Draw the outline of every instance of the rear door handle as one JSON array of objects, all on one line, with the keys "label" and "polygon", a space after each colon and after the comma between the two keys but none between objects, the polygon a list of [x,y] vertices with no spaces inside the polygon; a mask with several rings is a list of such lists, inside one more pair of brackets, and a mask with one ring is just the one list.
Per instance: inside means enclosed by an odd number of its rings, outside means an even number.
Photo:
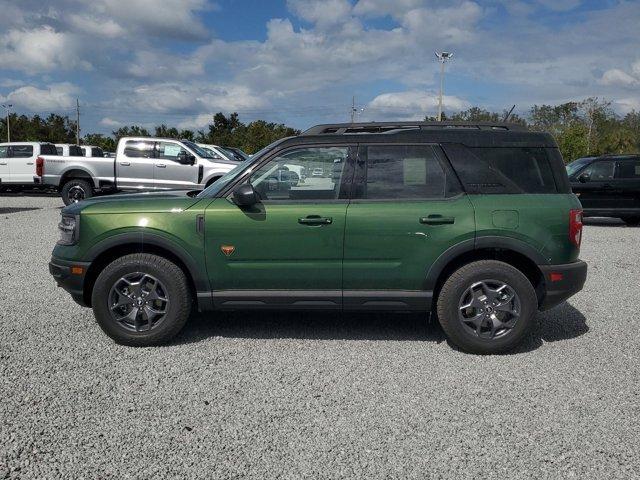
[{"label": "rear door handle", "polygon": [[155,165],[159,168],[166,168],[166,164],[157,164]]},{"label": "rear door handle", "polygon": [[437,214],[433,214],[428,216],[419,218],[420,223],[428,225],[435,225],[454,224],[456,217],[444,216]]},{"label": "rear door handle", "polygon": [[8,163],[6,162],[1,162],[0,165],[8,165]]},{"label": "rear door handle", "polygon": [[34,162],[27,162],[27,165],[34,165]]},{"label": "rear door handle", "polygon": [[130,162],[120,162],[120,165],[123,166],[130,166]]},{"label": "rear door handle", "polygon": [[306,217],[300,218],[298,219],[298,223],[304,225],[312,225],[310,226],[319,225],[327,225],[332,223],[332,217],[322,217],[315,215],[311,215]]}]

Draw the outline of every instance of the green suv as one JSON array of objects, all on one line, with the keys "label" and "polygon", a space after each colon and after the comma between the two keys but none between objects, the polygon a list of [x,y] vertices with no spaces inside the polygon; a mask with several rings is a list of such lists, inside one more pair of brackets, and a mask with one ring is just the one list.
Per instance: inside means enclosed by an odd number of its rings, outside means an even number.
[{"label": "green suv", "polygon": [[581,203],[571,192],[561,156],[553,137],[512,124],[399,123],[317,125],[300,135],[272,143],[202,192],[157,192],[96,198],[63,208],[60,225],[61,237],[53,252],[49,270],[57,282],[81,305],[92,307],[100,327],[117,342],[138,347],[166,342],[183,328],[192,310],[272,309],[360,311],[412,311],[435,315],[451,342],[471,353],[496,353],[514,348],[531,331],[538,310],[549,309],[582,289],[588,266],[578,259],[582,229]]}]

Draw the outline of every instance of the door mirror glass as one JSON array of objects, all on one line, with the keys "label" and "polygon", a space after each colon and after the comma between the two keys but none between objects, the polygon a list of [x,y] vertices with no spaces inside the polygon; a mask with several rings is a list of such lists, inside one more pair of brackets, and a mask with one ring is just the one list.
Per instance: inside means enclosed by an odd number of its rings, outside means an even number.
[{"label": "door mirror glass", "polygon": [[254,205],[258,202],[258,197],[256,192],[251,184],[247,183],[239,186],[234,190],[232,194],[232,198],[235,204],[242,207],[246,207]]}]

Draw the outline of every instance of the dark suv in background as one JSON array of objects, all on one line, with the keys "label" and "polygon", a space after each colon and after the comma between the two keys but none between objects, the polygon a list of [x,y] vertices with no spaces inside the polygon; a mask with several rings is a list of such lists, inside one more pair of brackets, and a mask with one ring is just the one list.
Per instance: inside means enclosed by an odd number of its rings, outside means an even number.
[{"label": "dark suv in background", "polygon": [[568,165],[567,169],[572,190],[579,198],[583,207],[585,216],[603,216],[620,218],[628,224],[633,225],[640,225],[640,155],[610,155],[598,157],[588,157],[578,159]]}]

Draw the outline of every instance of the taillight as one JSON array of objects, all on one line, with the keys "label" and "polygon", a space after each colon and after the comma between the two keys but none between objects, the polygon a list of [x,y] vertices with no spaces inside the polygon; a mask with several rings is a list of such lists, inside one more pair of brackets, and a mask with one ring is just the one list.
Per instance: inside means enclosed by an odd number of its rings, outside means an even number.
[{"label": "taillight", "polygon": [[569,239],[572,244],[579,248],[581,244],[583,224],[583,211],[580,209],[570,209],[569,232]]},{"label": "taillight", "polygon": [[36,175],[40,177],[44,175],[44,159],[41,157],[37,157],[36,160]]}]

